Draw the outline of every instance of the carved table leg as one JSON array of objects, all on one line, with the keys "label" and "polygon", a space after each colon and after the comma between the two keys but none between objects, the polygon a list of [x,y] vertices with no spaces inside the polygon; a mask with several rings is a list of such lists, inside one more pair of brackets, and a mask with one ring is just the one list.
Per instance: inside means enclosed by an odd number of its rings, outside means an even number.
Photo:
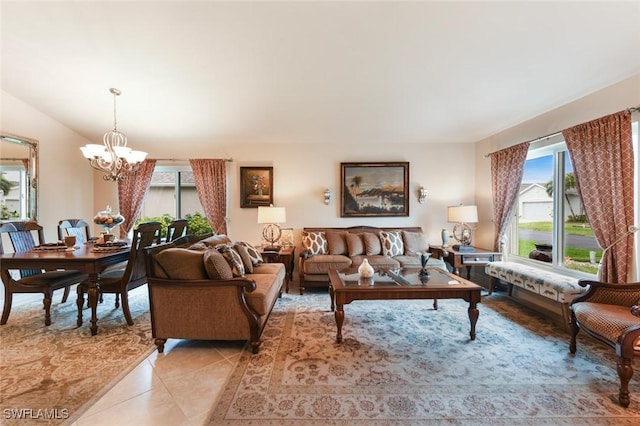
[{"label": "carved table leg", "polygon": [[342,336],[342,329],[344,318],[344,314],[343,305],[337,305],[335,313],[335,316],[337,328],[337,334],[336,341],[337,343],[341,343],[343,339]]},{"label": "carved table leg", "polygon": [[330,307],[332,312],[333,311],[335,310],[335,305],[334,303],[335,299],[335,295],[334,290],[332,285],[329,285],[329,289],[328,287],[331,303]]},{"label": "carved table leg", "polygon": [[477,304],[471,301],[468,310],[468,314],[470,321],[471,326],[470,335],[471,340],[475,340],[476,334],[475,330],[478,317],[479,317],[479,312],[477,308]]},{"label": "carved table leg", "polygon": [[617,370],[620,381],[619,398],[619,402],[622,407],[628,407],[630,403],[630,399],[628,385],[633,375],[633,370],[631,364],[631,360],[626,358],[618,357],[617,366]]},{"label": "carved table leg", "polygon": [[91,310],[91,324],[90,328],[91,332],[91,335],[96,335],[98,330],[97,321],[97,315],[98,293],[98,279],[97,274],[91,274],[89,277],[89,283],[87,291],[88,297],[88,303]]}]

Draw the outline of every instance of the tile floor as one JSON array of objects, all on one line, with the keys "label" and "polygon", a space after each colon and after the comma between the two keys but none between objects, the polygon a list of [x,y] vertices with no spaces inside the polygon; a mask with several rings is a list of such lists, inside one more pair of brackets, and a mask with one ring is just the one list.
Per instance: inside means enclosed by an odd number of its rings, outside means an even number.
[{"label": "tile floor", "polygon": [[121,425],[134,424],[139,426],[150,425],[156,426],[203,425],[207,423],[211,411],[228,377],[233,371],[243,347],[244,342],[201,342],[171,339],[167,341],[163,355],[155,351],[119,382],[81,416],[71,426],[82,426]]}]

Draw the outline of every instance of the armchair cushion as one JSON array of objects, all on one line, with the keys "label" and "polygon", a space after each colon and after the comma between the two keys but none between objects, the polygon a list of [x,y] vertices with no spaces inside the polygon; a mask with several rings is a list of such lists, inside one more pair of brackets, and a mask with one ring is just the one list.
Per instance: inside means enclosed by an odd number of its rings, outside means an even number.
[{"label": "armchair cushion", "polygon": [[640,325],[640,320],[630,312],[628,307],[598,303],[586,302],[572,304],[572,309],[578,322],[589,329],[592,332],[600,336],[610,342],[617,342],[620,335],[631,327]]},{"label": "armchair cushion", "polygon": [[161,251],[156,258],[156,264],[161,267],[159,271],[157,267],[156,273],[159,277],[175,279],[207,279],[208,275],[204,265],[202,252],[181,248],[174,247]]},{"label": "armchair cushion", "polygon": [[222,254],[216,250],[210,249],[205,251],[203,257],[202,255],[204,265],[209,278],[214,279],[228,280],[233,278],[233,273],[231,268]]}]

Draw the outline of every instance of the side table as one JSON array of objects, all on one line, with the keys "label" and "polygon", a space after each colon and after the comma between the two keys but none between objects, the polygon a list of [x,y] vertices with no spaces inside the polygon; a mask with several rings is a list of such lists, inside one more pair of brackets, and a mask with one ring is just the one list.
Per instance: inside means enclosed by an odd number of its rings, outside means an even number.
[{"label": "side table", "polygon": [[454,269],[455,274],[460,275],[460,268],[464,266],[467,270],[467,274],[466,278],[470,280],[471,266],[484,266],[490,262],[501,256],[501,252],[495,252],[480,248],[471,246],[472,251],[462,251],[456,250],[452,247],[430,246],[429,249],[430,252],[436,252],[440,257],[451,265]]},{"label": "side table", "polygon": [[288,294],[289,290],[289,284],[292,279],[293,281],[293,271],[295,263],[295,249],[294,245],[289,247],[283,247],[278,251],[266,251],[262,248],[260,248],[260,252],[263,258],[266,263],[282,263],[285,265],[286,273],[286,286],[285,290]]}]

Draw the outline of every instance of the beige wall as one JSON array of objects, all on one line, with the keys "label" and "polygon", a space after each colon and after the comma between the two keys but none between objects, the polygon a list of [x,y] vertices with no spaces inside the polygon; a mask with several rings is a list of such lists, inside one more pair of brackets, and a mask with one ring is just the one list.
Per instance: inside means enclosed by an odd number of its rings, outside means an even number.
[{"label": "beige wall", "polygon": [[91,219],[93,215],[93,173],[82,156],[78,148],[89,141],[60,123],[41,113],[22,101],[3,91],[1,103],[1,128],[3,132],[38,140],[39,146],[40,179],[39,184],[39,222],[45,227],[45,237],[48,242],[57,240],[57,224],[60,219],[81,217]]}]

